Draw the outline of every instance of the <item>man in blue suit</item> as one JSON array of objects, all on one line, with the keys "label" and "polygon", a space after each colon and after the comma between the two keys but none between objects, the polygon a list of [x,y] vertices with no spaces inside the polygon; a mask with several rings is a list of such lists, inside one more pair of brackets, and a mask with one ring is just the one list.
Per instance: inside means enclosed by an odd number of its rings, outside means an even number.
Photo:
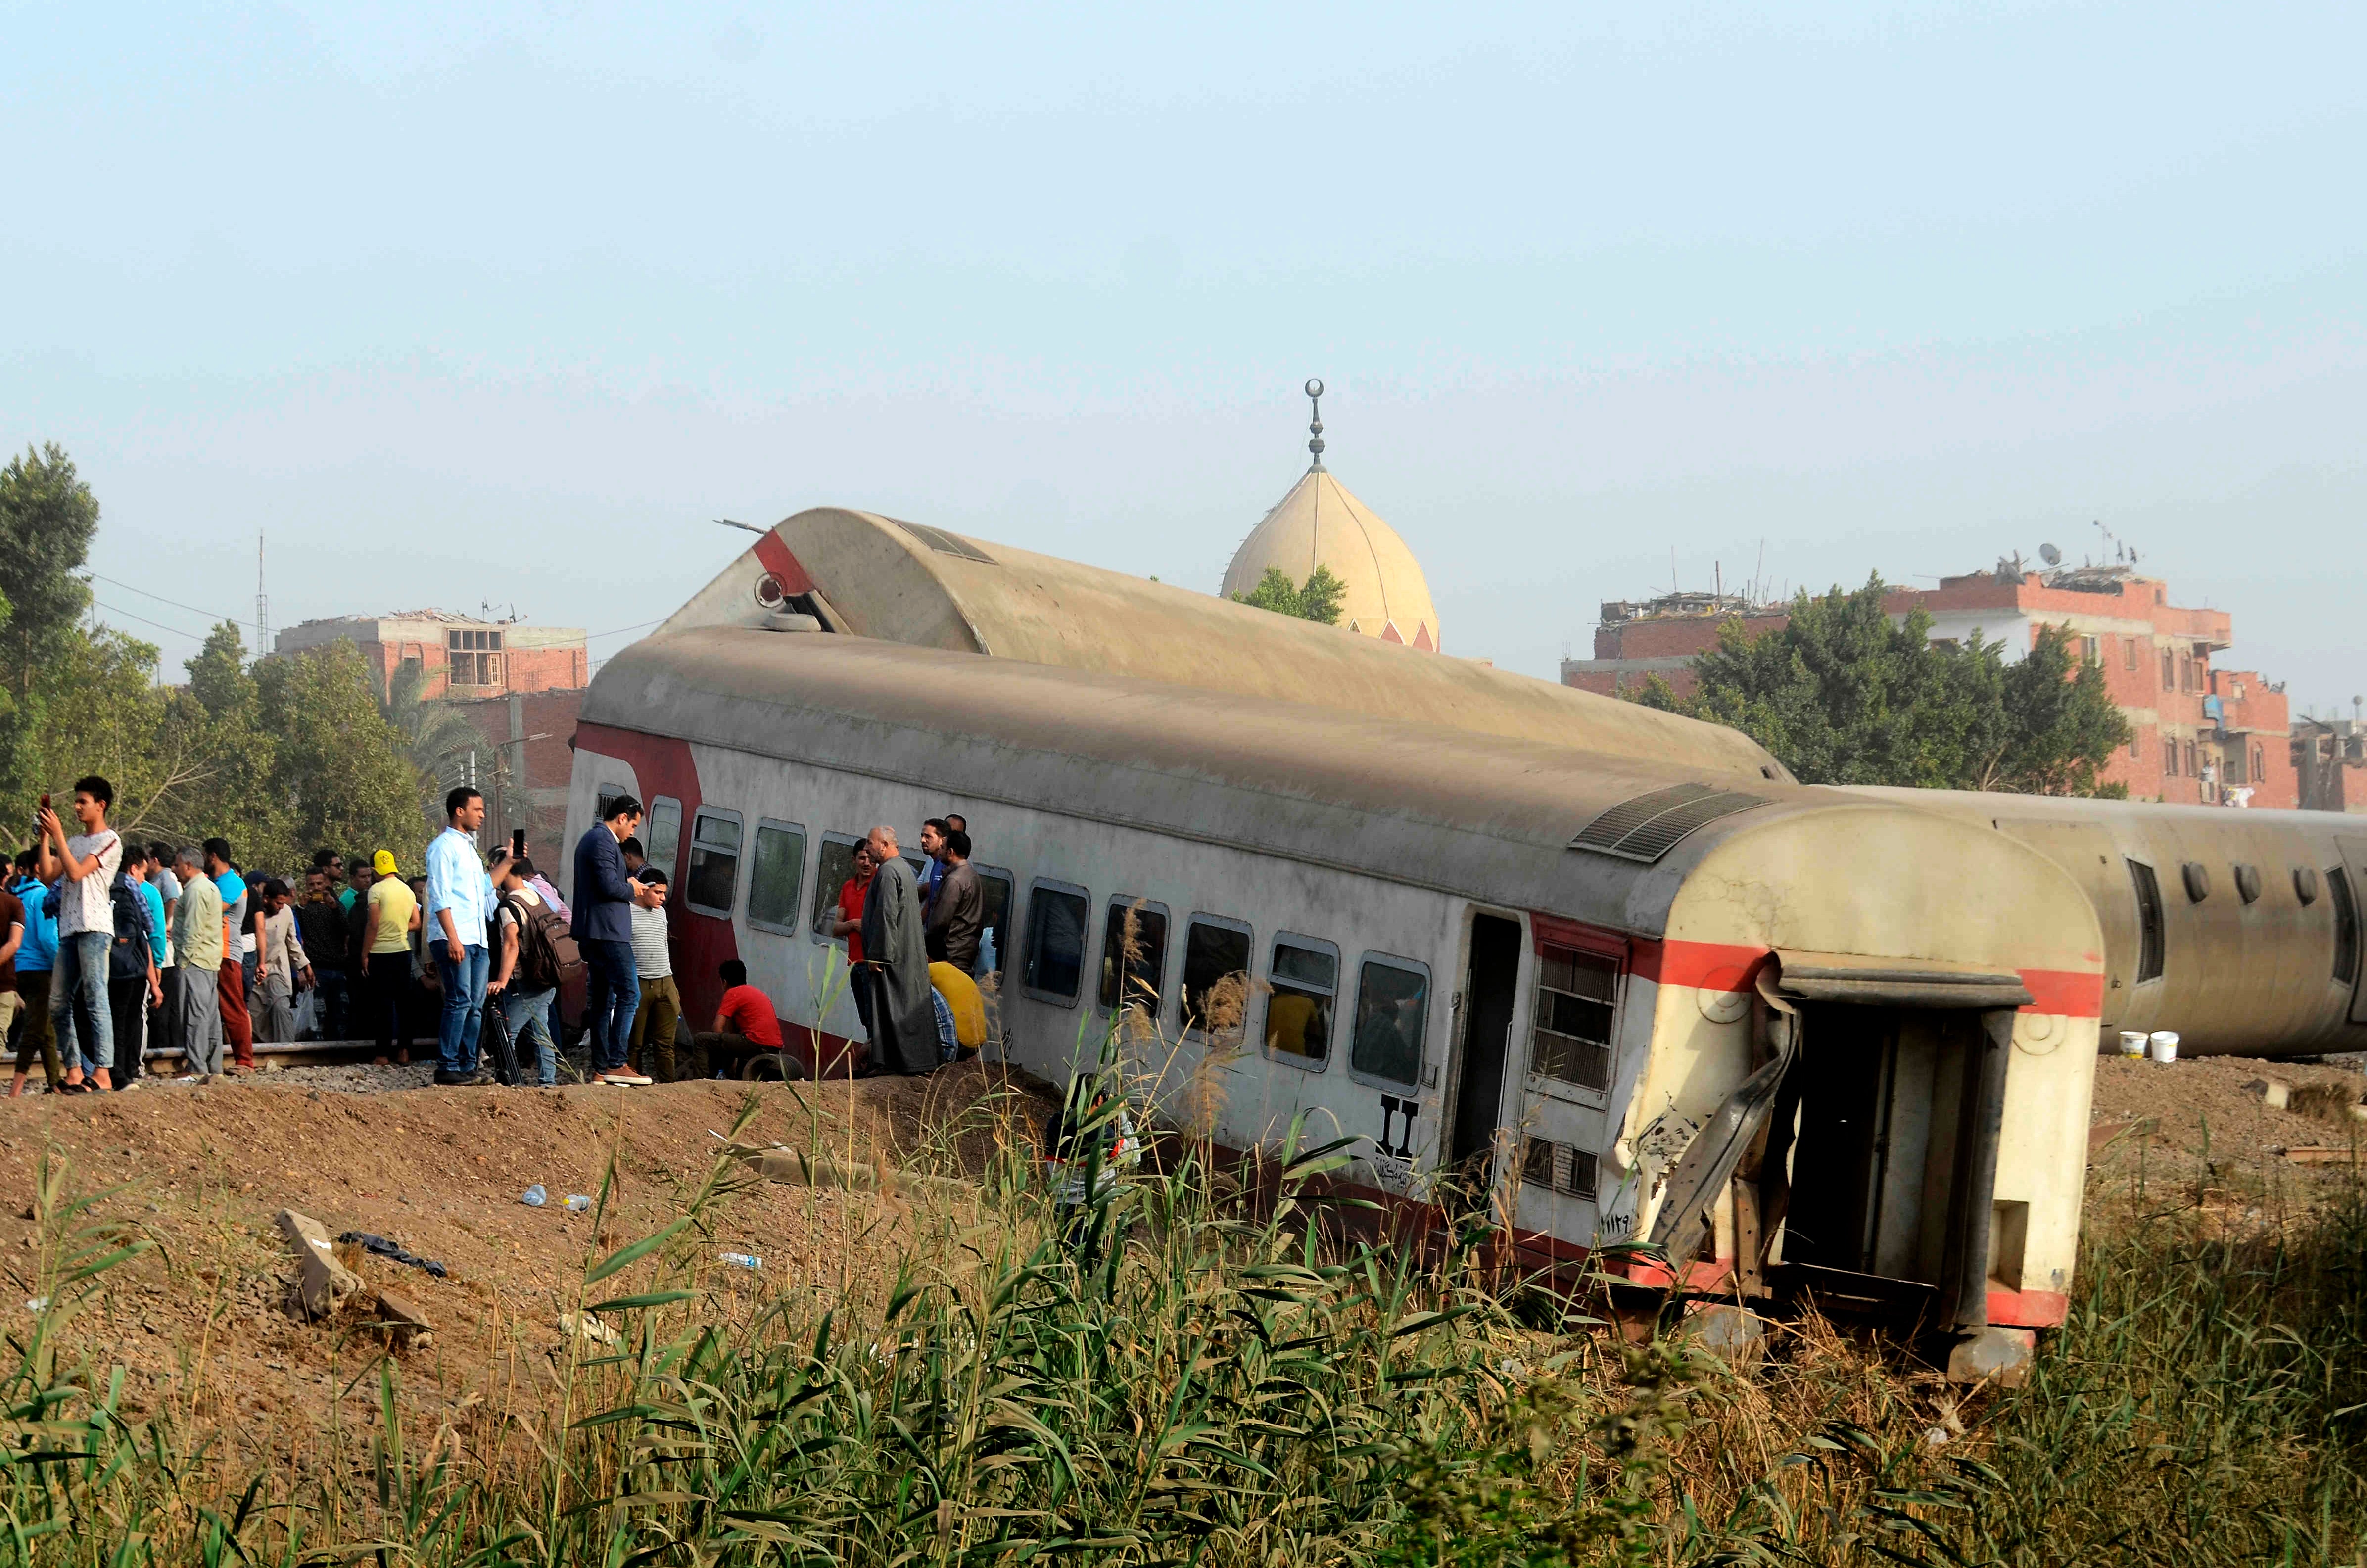
[{"label": "man in blue suit", "polygon": [[653,1080],[631,1071],[627,1062],[632,1024],[639,999],[639,974],[632,949],[630,910],[635,903],[655,908],[663,901],[664,890],[633,881],[626,870],[620,845],[636,832],[643,812],[640,801],[629,794],[611,801],[607,816],[584,833],[574,852],[572,934],[587,966],[586,1017],[591,1038],[595,1082],[625,1086],[648,1085]]}]

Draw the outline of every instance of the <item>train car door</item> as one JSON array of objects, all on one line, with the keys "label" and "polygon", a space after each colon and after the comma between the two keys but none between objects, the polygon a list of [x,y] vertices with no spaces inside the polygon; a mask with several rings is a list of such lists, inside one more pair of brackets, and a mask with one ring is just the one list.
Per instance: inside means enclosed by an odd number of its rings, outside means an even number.
[{"label": "train car door", "polygon": [[1471,922],[1468,963],[1462,995],[1460,1045],[1454,1071],[1455,1100],[1447,1163],[1461,1167],[1485,1161],[1493,1151],[1501,1111],[1506,1064],[1516,1006],[1523,933],[1519,920],[1476,912]]},{"label": "train car door", "polygon": [[[2135,872],[2120,869],[2120,855],[2112,835],[2098,823],[2001,818],[1994,825],[2009,836],[2024,843],[2067,870],[2089,895],[2103,932],[2107,975],[2102,1023],[2107,1028],[2117,1024],[2137,983],[2160,977],[2158,895],[2149,919],[2144,907],[2145,887]],[[2149,973],[2146,961],[2148,943],[2156,949]]]},{"label": "train car door", "polygon": [[2360,907],[2362,897],[2367,897],[2367,839],[2346,838],[2336,841],[2348,872],[2349,889],[2334,888],[2338,917],[2347,910],[2347,918],[2338,918],[2337,943],[2347,943],[2349,951],[2337,953],[2338,973],[2346,971],[2353,987],[2348,1018],[2351,1024],[2367,1023],[2367,981],[2361,978],[2361,924]]}]

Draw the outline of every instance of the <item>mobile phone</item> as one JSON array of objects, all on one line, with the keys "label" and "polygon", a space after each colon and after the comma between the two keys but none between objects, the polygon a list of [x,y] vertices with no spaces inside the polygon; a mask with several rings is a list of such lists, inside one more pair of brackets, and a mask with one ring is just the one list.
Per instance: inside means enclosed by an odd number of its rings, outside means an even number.
[{"label": "mobile phone", "polygon": [[511,836],[511,853],[513,858],[525,858],[527,854],[527,835],[524,828],[514,828]]},{"label": "mobile phone", "polygon": [[43,792],[40,798],[40,805],[41,810],[48,811],[51,809],[51,795],[48,792]]}]

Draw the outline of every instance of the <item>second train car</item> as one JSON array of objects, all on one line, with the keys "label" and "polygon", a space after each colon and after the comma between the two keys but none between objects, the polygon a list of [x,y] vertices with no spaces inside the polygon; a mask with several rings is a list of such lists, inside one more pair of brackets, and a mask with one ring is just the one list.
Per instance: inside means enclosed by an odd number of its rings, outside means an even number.
[{"label": "second train car", "polygon": [[[814,618],[785,614],[779,627],[692,626],[637,642],[599,671],[578,726],[568,831],[582,833],[619,792],[646,801],[651,857],[674,871],[676,972],[695,1015],[713,1007],[720,960],[740,958],[792,1032],[821,1057],[860,1028],[834,983],[825,923],[857,835],[961,811],[994,906],[1002,1047],[1011,1061],[1056,1084],[1094,1055],[1121,996],[1147,994],[1166,1047],[1138,1057],[1153,1102],[1173,1108],[1188,1084],[1212,1088],[1213,1136],[1234,1152],[1272,1148],[1296,1117],[1364,1140],[1355,1179],[1395,1204],[1421,1208],[1457,1174],[1492,1184],[1537,1254],[1566,1261],[1632,1238],[1668,1242],[1693,1286],[1765,1296],[1805,1287],[1885,1298],[1959,1334],[2045,1328],[2063,1318],[2077,1245],[2092,1062],[2106,978],[2103,937],[2089,901],[2064,869],[2008,834],[1881,799],[1291,702],[813,631]],[[1231,1038],[1212,1038],[1210,993],[1237,973],[1250,994]],[[1141,950],[1129,968],[1120,936],[1131,917]]]}]

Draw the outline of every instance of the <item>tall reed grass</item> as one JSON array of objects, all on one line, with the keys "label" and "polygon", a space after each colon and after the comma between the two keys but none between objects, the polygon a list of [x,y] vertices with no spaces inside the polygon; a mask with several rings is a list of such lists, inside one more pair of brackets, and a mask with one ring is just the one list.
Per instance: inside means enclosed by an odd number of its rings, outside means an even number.
[{"label": "tall reed grass", "polygon": [[[584,1260],[575,1306],[620,1331],[615,1345],[575,1339],[545,1406],[423,1435],[405,1428],[399,1358],[365,1362],[376,1418],[316,1462],[244,1467],[181,1417],[128,1412],[120,1375],[72,1331],[74,1315],[140,1246],[45,1164],[37,1199],[46,1301],[10,1335],[0,1403],[0,1564],[1320,1564],[2351,1562],[2360,1548],[2364,1201],[2353,1184],[2310,1210],[2229,1236],[2208,1204],[2133,1188],[2090,1239],[2070,1324],[2047,1340],[2027,1388],[1965,1394],[1814,1320],[1776,1324],[1768,1362],[1738,1372],[1697,1353],[1676,1327],[1637,1345],[1482,1267],[1485,1216],[1433,1251],[1319,1240],[1318,1180],[1351,1155],[1344,1142],[1284,1148],[1266,1204],[1251,1212],[1187,1143],[1161,1167],[1129,1171],[1080,1212],[1046,1183],[1017,1101],[985,1107],[997,1148],[969,1198],[930,1183],[912,1199],[900,1267],[826,1294],[731,1288],[713,1265],[714,1236],[747,1177],[729,1154],[685,1191],[670,1223]],[[947,1175],[958,1124],[916,1162]]]}]

